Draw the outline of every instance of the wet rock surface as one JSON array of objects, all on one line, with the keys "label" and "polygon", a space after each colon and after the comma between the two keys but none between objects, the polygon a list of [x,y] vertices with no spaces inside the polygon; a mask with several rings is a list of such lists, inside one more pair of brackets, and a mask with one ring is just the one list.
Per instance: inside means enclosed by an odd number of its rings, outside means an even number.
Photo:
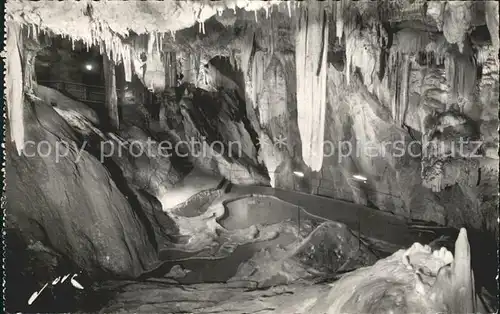
[{"label": "wet rock surface", "polygon": [[[18,156],[12,149],[6,171],[8,186],[6,192],[9,198],[7,223],[20,229],[23,237],[26,241],[41,241],[73,260],[79,267],[91,273],[109,273],[122,276],[137,276],[157,263],[156,248],[151,244],[146,229],[141,223],[140,218],[133,210],[127,200],[112,179],[110,174],[101,163],[87,152],[78,150],[78,140],[72,130],[66,123],[52,108],[37,100],[28,100],[25,105],[25,112],[31,124],[26,133],[29,139],[37,143],[48,143],[51,153],[46,156],[37,154],[28,158],[30,148],[27,148],[27,155]],[[56,159],[54,149],[58,140],[64,140],[68,145],[68,155]]]}]

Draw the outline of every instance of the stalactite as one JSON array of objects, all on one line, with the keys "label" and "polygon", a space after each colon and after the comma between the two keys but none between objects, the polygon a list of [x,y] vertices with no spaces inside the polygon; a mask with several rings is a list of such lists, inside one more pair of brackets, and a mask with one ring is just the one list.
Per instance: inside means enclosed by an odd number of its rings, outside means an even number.
[{"label": "stalactite", "polygon": [[128,46],[124,46],[123,50],[124,50],[122,54],[123,58],[124,71],[125,75],[125,81],[127,82],[131,82],[132,80],[132,64],[130,47]]},{"label": "stalactite", "polygon": [[409,99],[409,83],[411,72],[411,59],[409,55],[398,51],[392,51],[389,57],[388,68],[389,69],[387,82],[388,84],[387,88],[391,91],[391,112],[394,122],[402,127],[405,122],[405,115],[408,107]]},{"label": "stalactite", "polygon": [[327,64],[326,59],[328,48],[328,17],[323,8],[323,3],[317,1],[314,5],[309,5],[301,11],[299,18],[296,36],[296,54],[297,98],[298,123],[302,145],[302,154],[304,162],[314,171],[320,171],[323,160],[323,145],[326,102],[326,78]]},{"label": "stalactite", "polygon": [[265,70],[266,70],[267,62],[266,54],[261,51],[257,51],[254,56],[252,66],[252,72],[251,76],[252,84],[252,91],[251,93],[252,97],[252,101],[254,109],[257,107],[258,101],[258,93],[262,90]]},{"label": "stalactite", "polygon": [[356,40],[352,40],[350,39],[355,37],[353,36],[346,36],[346,50],[345,48],[346,59],[345,68],[346,82],[349,86],[350,82],[350,77],[351,71],[352,59],[354,48],[355,50],[354,45],[356,44]]},{"label": "stalactite", "polygon": [[455,59],[451,56],[450,56],[445,59],[446,78],[449,86],[448,101],[448,103],[454,103],[457,101],[458,95],[457,90],[457,86],[455,83],[455,79],[456,77],[455,72],[456,68],[455,63]]},{"label": "stalactite", "polygon": [[334,5],[336,10],[335,11],[336,31],[336,36],[338,39],[340,44],[342,38],[344,25],[343,9],[344,9],[342,0],[339,2],[335,2]]},{"label": "stalactite", "polygon": [[194,64],[192,54],[188,52],[179,52],[178,56],[180,60],[180,68],[184,77],[183,80],[187,82],[195,82],[195,81],[192,74],[194,69]]},{"label": "stalactite", "polygon": [[160,55],[160,51],[162,51],[162,49],[160,47],[160,37],[158,33],[155,35],[156,39],[155,38],[156,46],[156,51],[158,55]]},{"label": "stalactite", "polygon": [[7,53],[6,64],[6,76],[5,80],[6,88],[6,95],[8,119],[10,128],[10,133],[11,141],[15,143],[18,154],[21,155],[23,149],[25,132],[24,127],[24,112],[23,75],[21,56],[21,51],[22,43],[20,26],[14,22],[8,21],[6,24],[7,36],[5,48],[5,52]]},{"label": "stalactite", "polygon": [[153,33],[150,33],[149,36],[147,51],[148,56],[152,56],[154,47],[155,37]]},{"label": "stalactite", "polygon": [[253,47],[254,42],[254,38],[255,34],[253,30],[249,31],[248,30],[244,37],[244,40],[242,44],[240,49],[241,49],[240,57],[241,69],[243,73],[245,76],[249,75],[248,70],[251,66],[252,53],[254,46]]},{"label": "stalactite", "polygon": [[176,87],[177,85],[177,63],[176,52],[174,51],[168,51],[163,53],[163,60],[165,71],[165,86],[166,88],[171,87]]},{"label": "stalactite", "polygon": [[402,73],[401,78],[402,78],[400,92],[401,94],[399,98],[400,102],[399,106],[399,114],[397,122],[402,127],[405,123],[405,114],[407,110],[409,99],[409,82],[411,70],[411,62],[410,58],[406,53],[401,57],[403,58],[402,63],[402,70],[401,68]]},{"label": "stalactite", "polygon": [[194,82],[197,82],[200,75],[201,65],[201,53],[202,52],[198,51],[193,55],[195,56],[191,55],[192,61],[192,69],[194,69]]},{"label": "stalactite", "polygon": [[397,51],[393,51],[390,56],[389,67],[390,70],[389,75],[389,89],[391,92],[391,112],[393,120],[397,124],[401,124],[401,103],[402,89],[401,87],[403,78],[402,74],[402,70],[403,66],[402,63],[403,56]]},{"label": "stalactite", "polygon": [[119,125],[119,115],[117,97],[116,86],[115,65],[106,53],[103,58],[103,62],[105,85],[105,92],[106,102],[105,102],[108,112],[108,116],[110,123],[113,128],[118,129]]}]

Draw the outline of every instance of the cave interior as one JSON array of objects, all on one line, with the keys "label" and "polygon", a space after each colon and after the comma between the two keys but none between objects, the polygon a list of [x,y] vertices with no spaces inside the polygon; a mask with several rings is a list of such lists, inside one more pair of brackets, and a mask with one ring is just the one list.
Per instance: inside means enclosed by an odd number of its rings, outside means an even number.
[{"label": "cave interior", "polygon": [[490,313],[498,311],[498,140],[499,52],[498,3],[494,1],[264,1],[242,0],[198,1],[10,1],[5,4],[5,110],[5,232],[6,312],[203,313]]}]

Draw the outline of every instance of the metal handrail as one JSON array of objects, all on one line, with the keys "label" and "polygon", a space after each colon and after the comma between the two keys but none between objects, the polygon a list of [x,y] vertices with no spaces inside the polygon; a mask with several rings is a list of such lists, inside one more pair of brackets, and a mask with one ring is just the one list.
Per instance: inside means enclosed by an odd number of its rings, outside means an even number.
[{"label": "metal handrail", "polygon": [[81,86],[90,87],[102,89],[104,90],[104,88],[103,86],[95,85],[90,85],[81,83],[66,81],[59,80],[55,81],[50,81],[42,80],[44,81],[39,81],[37,82],[41,84],[46,83],[52,83],[50,84],[58,83]]},{"label": "metal handrail", "polygon": [[[60,81],[38,81],[39,84],[44,85],[50,86],[60,91],[66,92],[80,101],[90,103],[101,103],[105,102],[105,90],[104,86],[90,85],[74,82],[64,81],[58,80]],[[118,88],[117,93],[121,91]]]}]

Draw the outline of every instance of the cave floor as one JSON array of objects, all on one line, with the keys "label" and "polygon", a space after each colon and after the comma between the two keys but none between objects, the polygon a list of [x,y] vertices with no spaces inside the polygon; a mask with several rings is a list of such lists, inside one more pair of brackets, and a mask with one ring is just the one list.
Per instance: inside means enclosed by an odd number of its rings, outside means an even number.
[{"label": "cave floor", "polygon": [[180,182],[176,184],[174,188],[169,189],[169,193],[165,194],[165,196],[160,199],[164,209],[172,208],[182,203],[187,201],[190,197],[200,192],[217,188],[220,184],[223,179],[222,177],[207,174],[199,170],[194,169]]},{"label": "cave floor", "polygon": [[[360,235],[363,241],[382,256],[387,256],[400,249],[409,247],[415,242],[428,243],[439,236],[434,233],[424,232],[410,228],[408,219],[364,206],[319,196],[261,186],[226,185],[219,188],[224,192],[207,207],[218,207],[217,222],[226,230],[234,232],[240,230],[246,230],[252,226],[277,225],[285,221],[291,221],[300,225],[301,220],[310,219],[320,221],[334,221],[343,223],[355,233]],[[164,277],[176,265],[188,271],[185,275],[175,279],[178,283],[185,284],[227,282],[237,271],[239,266],[250,259],[256,253],[267,248],[283,247],[301,239],[295,234],[284,232],[279,232],[278,236],[272,239],[263,239],[240,244],[227,256],[211,256],[212,252],[204,251],[187,252],[180,249],[171,249],[160,252],[160,258],[166,262],[159,268],[148,275],[155,277]],[[218,178],[197,177],[198,173],[193,173],[188,177],[190,181],[197,182],[196,189],[189,191],[182,186],[178,188],[184,199],[188,199],[193,191],[201,193],[204,186],[213,189],[218,182]],[[176,194],[173,199],[179,200]],[[205,217],[211,216],[205,212]]]}]

